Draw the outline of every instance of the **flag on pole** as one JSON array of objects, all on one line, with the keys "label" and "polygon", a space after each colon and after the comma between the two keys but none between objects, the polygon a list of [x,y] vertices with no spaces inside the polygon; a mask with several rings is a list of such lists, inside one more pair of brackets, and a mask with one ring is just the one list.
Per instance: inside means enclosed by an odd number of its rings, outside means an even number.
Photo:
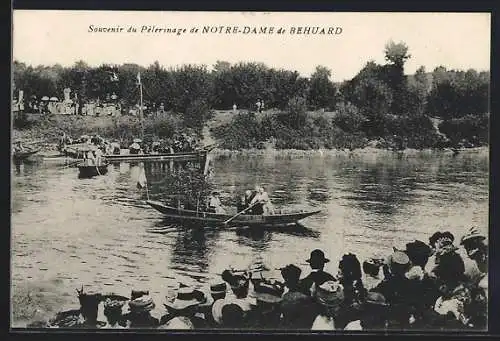
[{"label": "flag on pole", "polygon": [[143,189],[141,188],[147,187],[147,181],[145,171],[143,167],[142,167],[140,171],[138,179],[137,184],[138,189]]}]

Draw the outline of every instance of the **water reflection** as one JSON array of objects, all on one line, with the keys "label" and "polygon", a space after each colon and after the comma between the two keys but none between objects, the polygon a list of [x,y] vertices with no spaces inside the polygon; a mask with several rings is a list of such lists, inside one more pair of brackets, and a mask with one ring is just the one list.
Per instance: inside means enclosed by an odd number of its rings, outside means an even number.
[{"label": "water reflection", "polygon": [[[439,153],[421,154],[411,157],[388,154],[291,158],[287,157],[231,157],[216,159],[213,182],[222,193],[223,204],[232,205],[236,195],[263,183],[277,209],[295,210],[314,208],[322,211],[292,228],[260,229],[200,227],[172,224],[143,201],[149,196],[162,201],[168,197],[161,185],[170,168],[168,164],[113,164],[106,176],[83,180],[77,179],[78,171],[74,168],[49,166],[42,163],[23,163],[12,168],[12,247],[11,252],[13,284],[20,285],[28,280],[36,282],[62,280],[53,290],[73,298],[74,288],[90,282],[105,289],[121,288],[127,295],[132,287],[148,288],[164,298],[164,290],[175,287],[178,281],[199,285],[214,277],[226,267],[245,268],[251,263],[260,262],[271,268],[293,263],[302,266],[313,248],[322,248],[332,261],[328,271],[335,273],[338,261],[344,252],[355,252],[361,259],[386,252],[415,238],[426,240],[437,228],[449,230],[458,237],[472,225],[488,227],[488,155],[462,153],[453,158]],[[148,191],[135,187],[142,166],[145,170],[148,182]]]}]

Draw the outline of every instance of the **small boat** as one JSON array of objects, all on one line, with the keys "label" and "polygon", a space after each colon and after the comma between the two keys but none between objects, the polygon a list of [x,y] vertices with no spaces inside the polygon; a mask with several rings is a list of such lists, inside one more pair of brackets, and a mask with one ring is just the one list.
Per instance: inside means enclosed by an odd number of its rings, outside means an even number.
[{"label": "small boat", "polygon": [[77,166],[79,170],[79,178],[91,178],[95,176],[107,174],[108,170],[108,166],[107,162],[97,166],[94,165],[80,164]]},{"label": "small boat", "polygon": [[39,150],[27,150],[25,151],[17,151],[13,153],[13,156],[14,160],[19,161],[20,161],[24,160],[37,153],[38,153]]},{"label": "small boat", "polygon": [[[223,214],[188,210],[165,205],[157,201],[148,200],[147,203],[155,209],[163,214],[168,220],[183,223],[197,223],[217,225],[223,225],[224,222],[234,217],[234,214]],[[301,220],[307,217],[311,216],[320,212],[320,210],[314,210],[312,211],[303,211],[283,214],[263,215],[249,215],[243,214],[238,216],[231,220],[229,224],[233,226],[266,227],[279,226],[286,226],[295,225]]]},{"label": "small boat", "polygon": [[109,162],[117,162],[140,161],[202,161],[206,158],[208,151],[206,150],[199,150],[201,151],[187,152],[172,153],[150,154],[139,154],[117,155],[104,155],[103,157]]}]

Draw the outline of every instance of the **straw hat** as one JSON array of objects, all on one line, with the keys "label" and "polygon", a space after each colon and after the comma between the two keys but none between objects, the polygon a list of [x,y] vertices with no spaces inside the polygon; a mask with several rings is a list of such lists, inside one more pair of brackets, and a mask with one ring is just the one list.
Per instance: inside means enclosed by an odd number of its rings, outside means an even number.
[{"label": "straw hat", "polygon": [[202,303],[206,303],[207,299],[204,293],[198,290],[188,287],[182,287],[178,290],[176,299],[172,303],[168,302],[163,305],[170,309],[180,311],[178,310],[183,310],[192,307],[200,305]]},{"label": "straw hat", "polygon": [[389,260],[390,268],[394,270],[394,267],[402,268],[400,267],[407,267],[411,264],[409,258],[407,254],[403,252],[398,250],[399,251],[394,251],[389,257],[388,262]]},{"label": "straw hat", "polygon": [[256,281],[254,284],[254,289],[249,296],[254,297],[258,301],[269,303],[277,303],[281,302],[281,298],[283,293],[283,289],[275,285],[268,283],[264,281]]},{"label": "straw hat", "polygon": [[337,281],[327,281],[321,285],[316,288],[315,296],[318,302],[322,305],[329,307],[338,307],[344,299],[344,289],[342,285]]},{"label": "straw hat", "polygon": [[163,329],[182,330],[191,330],[195,329],[194,325],[193,324],[189,318],[182,316],[177,316],[179,317],[175,317],[168,321],[163,325],[157,328],[159,329]]},{"label": "straw hat", "polygon": [[481,241],[486,239],[486,236],[482,233],[475,227],[472,227],[461,239],[460,244],[463,245],[473,240],[477,240]]},{"label": "straw hat", "polygon": [[227,291],[227,284],[224,282],[218,281],[214,281],[210,283],[210,295],[207,295],[206,298],[205,302],[201,303],[199,307],[211,307],[214,302],[215,301],[213,297],[218,295],[221,297],[219,298],[224,298],[225,295]]},{"label": "straw hat", "polygon": [[152,298],[150,296],[144,295],[129,302],[129,306],[131,311],[134,312],[143,312],[150,311],[155,308],[155,305]]},{"label": "straw hat", "polygon": [[366,304],[380,306],[388,306],[388,304],[384,296],[380,293],[373,291],[369,291],[367,294],[365,301]]}]

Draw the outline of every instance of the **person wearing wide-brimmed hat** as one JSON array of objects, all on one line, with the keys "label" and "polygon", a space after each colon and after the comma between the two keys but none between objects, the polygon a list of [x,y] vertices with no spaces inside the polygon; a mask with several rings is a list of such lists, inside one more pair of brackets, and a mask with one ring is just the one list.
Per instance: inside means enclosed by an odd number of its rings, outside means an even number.
[{"label": "person wearing wide-brimmed hat", "polygon": [[98,320],[98,308],[102,298],[102,294],[94,290],[84,290],[83,285],[81,290],[77,290],[80,307],[79,309],[75,309],[59,312],[57,313],[55,317],[50,319],[47,324],[52,328],[100,328],[107,324],[106,322]]},{"label": "person wearing wide-brimmed hat", "polygon": [[478,268],[483,274],[488,272],[488,247],[485,241],[487,237],[482,233],[475,227],[473,227],[462,237],[460,243],[464,248],[467,254],[467,256],[475,262]]},{"label": "person wearing wide-brimmed hat", "polygon": [[203,314],[206,321],[209,326],[216,327],[217,325],[212,315],[212,308],[214,303],[219,300],[223,300],[226,296],[227,288],[227,284],[220,280],[215,280],[210,282],[210,296],[208,296],[206,302],[199,305],[199,311]]},{"label": "person wearing wide-brimmed hat", "polygon": [[466,284],[467,280],[464,274],[465,270],[464,262],[460,255],[456,253],[449,253],[442,256],[438,265],[435,270],[436,279],[441,295],[436,301],[434,305],[434,311],[445,316],[451,313],[463,326],[467,326],[471,323],[470,308],[472,301],[472,293],[470,289]]},{"label": "person wearing wide-brimmed hat", "polygon": [[367,292],[362,281],[361,265],[355,254],[350,253],[343,256],[339,263],[339,269],[337,278],[343,286],[345,299],[344,301],[345,305],[345,309],[343,314],[346,319],[357,319],[359,314],[360,309]]},{"label": "person wearing wide-brimmed hat", "polygon": [[151,316],[151,311],[155,308],[155,304],[150,296],[144,295],[130,301],[129,306],[130,312],[123,317],[129,321],[129,328],[154,328],[159,325],[159,321],[155,317]]},{"label": "person wearing wide-brimmed hat", "polygon": [[324,271],[324,265],[330,261],[325,255],[323,251],[318,249],[314,249],[310,254],[310,258],[305,261],[309,263],[311,269],[311,273],[300,281],[301,290],[304,294],[311,295],[313,294],[312,289],[314,284],[318,286],[329,280],[335,280],[334,276]]},{"label": "person wearing wide-brimmed hat", "polygon": [[410,316],[412,312],[411,302],[413,298],[410,281],[410,280],[405,276],[411,265],[409,258],[403,251],[395,250],[387,259],[387,272],[383,281],[376,287],[371,290],[381,293],[386,299],[391,306],[390,319],[389,327],[398,329],[407,328],[409,325]]},{"label": "person wearing wide-brimmed hat", "polygon": [[[311,330],[334,330],[339,329],[337,321],[339,314],[343,307],[344,297],[344,293],[343,286],[337,281],[333,280],[329,280],[317,286],[316,290],[314,292],[314,297],[319,306],[319,313],[314,320]],[[340,327],[342,330],[344,326]]]},{"label": "person wearing wide-brimmed hat", "polygon": [[387,329],[387,314],[389,307],[389,305],[383,295],[374,291],[368,291],[360,311],[360,319],[348,323],[344,329],[345,330],[371,330],[375,331]]},{"label": "person wearing wide-brimmed hat", "polygon": [[309,330],[317,313],[317,308],[310,295],[306,295],[300,291],[299,284],[301,269],[294,265],[291,264],[281,269],[281,274],[285,285],[288,290],[282,297],[280,304],[280,308],[282,315],[281,326],[285,329],[290,329]]},{"label": "person wearing wide-brimmed hat", "polygon": [[413,310],[412,327],[416,328],[420,325],[425,324],[426,312],[432,309],[433,304],[439,296],[439,292],[434,280],[429,275],[425,270],[428,260],[432,253],[431,247],[425,243],[419,240],[414,241],[406,244],[406,248],[404,252],[407,254],[410,260],[411,266],[405,275],[410,281],[410,291],[414,293],[411,298],[411,302]]},{"label": "person wearing wide-brimmed hat", "polygon": [[198,310],[201,304],[207,302],[206,296],[202,291],[186,286],[181,286],[178,290],[176,298],[171,302],[169,301],[163,305],[167,308],[168,313],[161,318],[161,324],[163,325],[171,319],[177,317],[185,317],[197,328],[204,328],[206,324],[203,317],[199,316],[199,311]]},{"label": "person wearing wide-brimmed hat", "polygon": [[237,275],[226,269],[222,274],[222,279],[227,283],[228,283],[231,289],[231,293],[227,295],[224,299],[220,299],[214,302],[212,306],[212,316],[215,323],[219,326],[223,326],[222,311],[225,306],[232,304],[238,305],[244,313],[244,324],[248,325],[248,315],[254,306],[254,298],[248,297],[250,278],[242,275]]},{"label": "person wearing wide-brimmed hat", "polygon": [[123,308],[125,304],[128,299],[117,295],[114,297],[109,297],[105,298],[104,303],[104,314],[107,319],[107,325],[102,328],[110,329],[119,329],[126,328],[127,324],[126,320],[123,315]]},{"label": "person wearing wide-brimmed hat", "polygon": [[279,328],[281,311],[280,310],[280,303],[282,300],[282,296],[284,289],[281,285],[269,281],[264,279],[253,281],[254,288],[250,295],[256,299],[256,307],[251,311],[251,315],[249,318],[253,323],[255,327],[264,329],[268,328],[275,329]]},{"label": "person wearing wide-brimmed hat", "polygon": [[429,239],[429,245],[432,251],[432,255],[430,256],[426,265],[424,269],[431,277],[435,277],[434,270],[439,263],[442,256],[449,253],[455,253],[459,249],[454,245],[455,237],[451,232],[447,231],[443,232],[439,231],[433,234]]}]

